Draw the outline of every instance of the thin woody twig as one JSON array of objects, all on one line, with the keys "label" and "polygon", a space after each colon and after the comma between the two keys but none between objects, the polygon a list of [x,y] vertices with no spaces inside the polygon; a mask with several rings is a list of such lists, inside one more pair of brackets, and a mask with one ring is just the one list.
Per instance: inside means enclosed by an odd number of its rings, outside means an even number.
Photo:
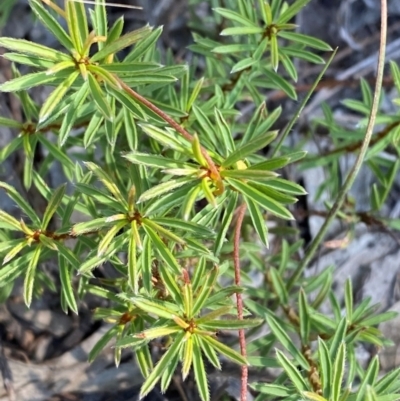
[{"label": "thin woody twig", "polygon": [[[193,136],[167,114],[160,109],[147,99],[135,91],[120,79],[116,77],[120,86],[125,92],[145,106],[159,116],[186,139],[191,142],[195,139]],[[211,173],[211,178],[216,181],[219,186],[218,190],[223,191],[223,185],[221,177],[219,172],[215,164],[208,153],[204,147],[201,147],[201,151],[203,156],[207,162],[209,168]]]},{"label": "thin woody twig", "polygon": [[322,242],[331,223],[334,220],[355,180],[361,167],[370,144],[378,110],[385,63],[385,55],[387,31],[387,0],[381,0],[381,29],[380,46],[378,58],[378,62],[377,75],[374,94],[368,124],[363,142],[360,148],[358,156],[350,172],[324,222],[320,230],[311,243],[303,259],[294,272],[287,284],[287,289],[290,290],[300,277],[303,271],[312,259],[319,246]]},{"label": "thin woody twig", "polygon": [[[241,277],[240,268],[240,244],[241,230],[244,218],[246,211],[246,205],[244,202],[239,208],[235,227],[234,236],[234,246],[233,253],[234,261],[235,281],[235,285],[240,286]],[[243,365],[241,369],[241,401],[246,401],[247,399],[248,365]],[[241,353],[242,357],[246,357],[247,353],[246,348],[246,343],[244,329],[239,329],[239,341]],[[243,321],[243,302],[241,293],[236,293],[237,309],[238,319]]]}]

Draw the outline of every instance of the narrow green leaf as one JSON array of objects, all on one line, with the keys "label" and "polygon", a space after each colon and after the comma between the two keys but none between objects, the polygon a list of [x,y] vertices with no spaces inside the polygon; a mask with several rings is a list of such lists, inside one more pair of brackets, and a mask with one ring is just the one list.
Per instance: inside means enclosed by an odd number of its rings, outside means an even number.
[{"label": "narrow green leaf", "polygon": [[340,321],[338,325],[330,346],[330,354],[331,360],[333,360],[337,354],[340,344],[345,341],[346,333],[347,333],[348,323],[346,317],[343,317]]},{"label": "narrow green leaf", "polygon": [[19,129],[21,130],[21,129],[23,125],[19,122],[5,117],[1,117],[0,115],[0,126],[2,126]]},{"label": "narrow green leaf", "polygon": [[102,125],[104,120],[104,116],[99,112],[95,112],[97,113],[94,113],[88,125],[85,130],[83,140],[84,146],[86,149],[90,147],[94,142],[96,138],[96,136],[99,136],[99,131]]},{"label": "narrow green leaf", "polygon": [[246,203],[248,207],[249,212],[253,225],[253,226],[257,233],[260,239],[264,245],[269,246],[268,238],[268,234],[267,223],[264,217],[260,211],[259,206],[254,203],[251,199],[245,198]]},{"label": "narrow green leaf", "polygon": [[188,163],[184,162],[180,162],[175,159],[165,157],[160,155],[156,155],[137,152],[129,152],[123,156],[131,162],[136,164],[143,165],[160,169],[176,169],[180,168],[182,169],[189,168],[193,168],[191,169],[197,168],[196,164]]},{"label": "narrow green leaf", "polygon": [[147,378],[150,373],[153,369],[153,365],[151,356],[148,344],[144,344],[144,345],[136,349],[135,354],[136,360],[139,367],[144,378]]},{"label": "narrow green leaf", "polygon": [[123,214],[119,214],[121,215],[117,215],[109,217],[103,217],[99,218],[86,222],[78,223],[73,226],[71,230],[71,235],[76,236],[80,235],[90,232],[97,231],[112,224],[119,219],[120,220],[126,220],[126,216]]},{"label": "narrow green leaf", "polygon": [[80,263],[77,257],[72,250],[60,242],[58,242],[57,247],[59,252],[69,264],[70,265],[72,269],[76,269],[76,271],[79,267]]},{"label": "narrow green leaf", "polygon": [[254,51],[257,47],[256,45],[246,44],[241,44],[237,43],[239,44],[230,44],[218,46],[213,48],[212,51],[214,53],[225,54],[229,54],[245,52]]},{"label": "narrow green leaf", "polygon": [[[96,1],[96,3],[94,9],[94,13],[93,24],[97,35],[102,36],[107,36],[107,30],[108,26],[106,8],[105,3],[106,5],[105,1]],[[99,49],[101,49],[104,45],[104,43],[99,43]]]},{"label": "narrow green leaf", "polygon": [[266,170],[255,170],[251,168],[246,169],[230,170],[224,170],[221,172],[221,176],[245,180],[260,181],[269,181],[275,178],[278,174],[274,172]]},{"label": "narrow green leaf", "polygon": [[194,342],[193,335],[189,335],[183,345],[182,367],[182,380],[184,381],[188,375],[189,374],[193,359],[193,354]]},{"label": "narrow green leaf", "polygon": [[[118,39],[121,35],[124,28],[124,17],[122,16],[117,19],[116,20],[113,25],[109,28],[107,33],[107,28],[106,26],[106,31],[103,36],[106,36],[106,41],[102,42],[102,46],[98,48],[100,49],[98,50],[102,50],[106,45],[111,43]],[[113,55],[112,55],[106,59],[107,63],[114,59]],[[107,18],[107,14],[105,17]],[[105,65],[104,62],[103,65]]]},{"label": "narrow green leaf", "polygon": [[235,36],[244,35],[261,34],[265,31],[262,27],[254,26],[242,26],[240,27],[234,27],[226,28],[219,34],[222,36]]},{"label": "narrow green leaf", "polygon": [[370,363],[367,370],[364,375],[362,379],[361,383],[358,389],[357,394],[356,401],[363,401],[365,396],[365,392],[366,392],[368,386],[370,386],[374,385],[379,369],[379,357],[375,356]]},{"label": "narrow green leaf", "polygon": [[217,279],[219,270],[217,266],[214,266],[212,270],[207,274],[206,279],[198,294],[197,293],[192,312],[193,315],[197,315],[203,307],[205,302],[209,296],[213,289]]},{"label": "narrow green leaf", "polygon": [[144,346],[147,346],[147,340],[142,338],[139,338],[131,336],[125,336],[117,341],[115,345],[115,347],[117,347],[121,349],[124,348],[129,348],[136,353],[137,349],[138,349]]},{"label": "narrow green leaf", "polygon": [[155,314],[155,315],[172,321],[172,317],[176,315],[177,311],[176,310],[167,308],[164,303],[153,300],[151,300],[141,296],[136,296],[127,298],[137,307],[148,313]]},{"label": "narrow green leaf", "polygon": [[147,25],[146,26],[130,32],[122,36],[116,40],[110,43],[105,46],[91,58],[91,62],[97,62],[105,58],[111,54],[115,54],[127,47],[128,47],[149,35],[151,31],[151,27]]},{"label": "narrow green leaf", "polygon": [[325,342],[320,338],[318,338],[318,354],[320,363],[321,375],[322,384],[324,397],[330,397],[332,392],[331,388],[333,381],[332,360],[328,349]]},{"label": "narrow green leaf", "polygon": [[265,79],[270,80],[273,85],[278,89],[280,89],[289,96],[292,100],[297,100],[297,93],[294,87],[285,79],[279,74],[273,70],[264,68],[262,73],[266,76],[262,78]]},{"label": "narrow green leaf", "polygon": [[70,98],[68,108],[59,130],[58,143],[60,147],[64,145],[77,119],[78,113],[81,108],[83,103],[87,97],[89,90],[87,81],[85,81],[79,90],[73,94]]},{"label": "narrow green leaf", "polygon": [[337,355],[336,356],[333,371],[333,375],[332,388],[331,397],[332,401],[338,401],[340,400],[342,384],[343,377],[344,375],[345,365],[346,347],[345,342],[341,342],[340,346],[339,346]]},{"label": "narrow green leaf", "polygon": [[152,288],[152,253],[151,242],[148,236],[145,237],[143,244],[142,262],[141,267],[142,276],[143,284],[144,288],[149,295]]},{"label": "narrow green leaf", "polygon": [[245,358],[233,349],[222,343],[210,336],[202,336],[202,340],[206,342],[218,352],[226,357],[232,361],[240,365],[248,365],[248,364]]},{"label": "narrow green leaf", "polygon": [[227,179],[228,183],[246,197],[247,197],[266,210],[279,217],[284,219],[293,220],[293,216],[283,205],[271,198],[264,194],[260,191],[238,180],[234,179]]},{"label": "narrow green leaf", "polygon": [[180,355],[176,354],[164,371],[161,378],[161,392],[164,393],[166,392],[177,369],[178,364],[180,360]]},{"label": "narrow green leaf", "polygon": [[203,194],[203,195],[211,206],[214,208],[218,207],[217,206],[217,202],[213,192],[210,186],[211,186],[211,180],[207,177],[208,178],[203,178],[201,181],[201,187]]},{"label": "narrow green leaf", "polygon": [[88,26],[87,22],[85,6],[83,2],[67,1],[66,0],[66,10],[66,18],[69,30],[70,35],[75,48],[79,55],[84,56],[83,52],[85,43],[88,35]]},{"label": "narrow green leaf", "polygon": [[306,296],[305,292],[302,288],[299,292],[299,296],[298,300],[299,308],[300,330],[302,344],[308,344],[309,342],[310,330],[311,323],[310,321],[308,305]]},{"label": "narrow green leaf", "polygon": [[39,242],[43,245],[51,250],[56,251],[58,251],[58,245],[56,241],[51,238],[46,236],[46,235],[40,233],[39,236]]},{"label": "narrow green leaf", "polygon": [[0,242],[0,253],[2,253],[6,252],[10,249],[12,249],[16,246],[21,242],[25,242],[25,240],[17,239],[13,239],[15,240],[4,240]]},{"label": "narrow green leaf", "polygon": [[264,321],[261,319],[245,319],[241,320],[235,319],[224,319],[222,320],[218,320],[208,321],[205,323],[201,323],[201,328],[207,330],[216,330],[214,331],[223,330],[233,330],[246,329],[256,327],[260,325]]},{"label": "narrow green leaf", "polygon": [[86,167],[90,170],[101,180],[104,185],[117,200],[128,210],[128,206],[127,201],[123,196],[120,191],[115,181],[111,176],[98,166],[91,162],[85,162]]},{"label": "narrow green leaf", "polygon": [[163,242],[154,230],[147,225],[144,225],[143,227],[145,231],[150,238],[157,252],[167,265],[175,274],[180,275],[181,273],[181,268],[172,253]]},{"label": "narrow green leaf", "polygon": [[[282,278],[281,274],[276,268],[272,267],[269,270],[270,275],[273,286],[281,304],[284,305],[288,305],[289,299],[289,297],[287,289],[284,281]],[[281,251],[284,252],[284,250]]]},{"label": "narrow green leaf", "polygon": [[88,76],[88,81],[90,90],[92,97],[96,104],[98,109],[103,115],[107,120],[112,121],[114,117],[111,107],[106,98],[99,84],[93,74],[89,73]]},{"label": "narrow green leaf", "polygon": [[192,110],[193,112],[197,122],[201,129],[201,131],[209,142],[216,147],[217,147],[217,140],[216,138],[214,125],[213,125],[204,111],[199,107],[194,104],[193,103]]},{"label": "narrow green leaf", "polygon": [[[28,264],[32,261],[34,253],[35,253],[36,249],[34,251],[28,252],[7,264],[7,265],[0,270],[0,288],[4,286],[10,279],[14,280],[24,272],[27,268]],[[23,242],[27,245],[25,241]]]},{"label": "narrow green leaf", "polygon": [[0,211],[0,222],[4,223],[12,229],[18,231],[22,231],[21,225],[19,221],[17,220],[12,216],[5,212],[1,210]]},{"label": "narrow green leaf", "polygon": [[138,202],[139,203],[149,200],[153,198],[164,194],[182,186],[189,183],[194,180],[192,177],[185,177],[185,176],[174,180],[170,180],[160,184],[146,191],[139,197]]},{"label": "narrow green leaf", "polygon": [[392,385],[396,385],[399,383],[398,380],[400,377],[400,368],[396,368],[379,379],[375,385],[374,384],[375,391],[379,394],[386,393],[390,390]]},{"label": "narrow green leaf", "polygon": [[139,291],[139,282],[137,261],[136,250],[136,240],[134,231],[137,230],[137,223],[135,219],[131,223],[131,230],[129,238],[128,253],[128,277],[129,283],[134,295],[137,295]]},{"label": "narrow green leaf", "polygon": [[279,64],[279,53],[278,40],[276,35],[274,34],[272,34],[270,40],[270,45],[271,63],[272,67],[275,72],[278,70]]},{"label": "narrow green leaf", "polygon": [[4,189],[9,197],[21,208],[22,212],[26,214],[32,222],[34,225],[39,227],[41,223],[39,218],[36,214],[35,212],[29,204],[15,188],[4,182],[0,182],[0,188]]},{"label": "narrow green leaf", "polygon": [[349,322],[352,322],[353,304],[353,294],[352,283],[351,279],[347,279],[346,281],[345,288],[345,299],[346,315]]},{"label": "narrow green leaf", "polygon": [[127,107],[123,107],[124,118],[124,122],[125,130],[127,141],[129,145],[129,149],[133,151],[137,149],[138,145],[138,135],[136,125],[134,118],[134,116],[132,115]]},{"label": "narrow green leaf", "polygon": [[56,62],[72,60],[70,56],[54,49],[29,41],[21,39],[2,37],[0,40],[0,46],[10,50],[19,52],[25,54],[37,56],[44,59]]},{"label": "narrow green leaf", "polygon": [[118,325],[115,325],[109,329],[100,339],[94,346],[90,352],[89,351],[88,360],[89,362],[93,362],[100,353],[104,348],[111,340],[111,339],[117,335],[118,331]]},{"label": "narrow green leaf", "polygon": [[288,397],[292,395],[292,391],[288,388],[280,385],[268,383],[259,382],[259,383],[255,382],[250,384],[250,387],[258,392],[260,392],[263,394],[267,394],[272,395],[278,397]]},{"label": "narrow green leaf", "polygon": [[177,277],[172,275],[168,269],[162,268],[159,271],[163,284],[168,292],[172,298],[175,304],[180,308],[183,313],[185,310],[182,293],[180,287],[178,286]]},{"label": "narrow green leaf", "polygon": [[147,378],[143,384],[140,391],[140,398],[142,398],[150,392],[154,387],[160,379],[164,371],[174,358],[180,351],[183,341],[182,341],[185,335],[185,331],[177,335],[165,354],[162,357],[154,369]]},{"label": "narrow green leaf", "polygon": [[188,152],[188,149],[190,149],[190,143],[184,139],[180,138],[174,133],[167,129],[161,129],[152,125],[145,124],[139,124],[145,133],[167,148],[171,148],[183,154],[187,154],[192,157],[191,152]]},{"label": "narrow green leaf", "polygon": [[185,231],[183,232],[194,234],[198,236],[202,236],[210,238],[214,235],[214,232],[209,228],[199,224],[193,222],[183,221],[179,219],[170,217],[159,217],[155,218],[152,218],[152,222],[159,224],[164,225],[178,229]]},{"label": "narrow green leaf", "polygon": [[215,107],[214,112],[215,118],[218,138],[224,149],[224,154],[230,153],[234,150],[235,146],[232,135],[231,131],[221,111],[216,108]]},{"label": "narrow green leaf", "polygon": [[225,305],[213,310],[212,311],[207,313],[196,319],[196,324],[199,326],[204,324],[208,324],[208,323],[213,321],[219,317],[223,315],[229,314],[231,313],[233,309],[232,305]]},{"label": "narrow green leaf", "polygon": [[280,351],[276,348],[277,359],[279,363],[284,369],[286,373],[289,377],[292,383],[300,393],[309,389],[304,379],[295,365]]},{"label": "narrow green leaf", "polygon": [[204,77],[197,81],[197,82],[194,87],[190,97],[185,106],[185,110],[188,114],[189,113],[191,109],[193,104],[196,100],[203,86],[204,81]]},{"label": "narrow green leaf", "polygon": [[139,60],[146,52],[151,52],[154,45],[162,33],[163,27],[161,26],[155,29],[149,34],[143,38],[138,41],[135,45],[133,50],[127,56],[124,61],[126,62],[130,62],[135,60]]},{"label": "narrow green leaf", "polygon": [[277,135],[277,130],[272,132],[268,132],[263,135],[258,136],[237,149],[227,157],[224,161],[222,165],[224,167],[228,167],[233,165],[237,162],[243,160],[250,155],[254,154],[254,153],[263,148],[273,141]]},{"label": "narrow green leaf", "polygon": [[191,280],[193,292],[196,292],[199,288],[200,284],[201,284],[205,277],[206,267],[206,261],[204,257],[200,257],[198,262],[197,263],[192,277]]},{"label": "narrow green leaf", "polygon": [[[210,394],[207,380],[207,376],[202,356],[201,351],[200,338],[195,334],[193,340],[194,341],[193,352],[193,366],[195,378],[198,390],[202,401],[210,401]],[[206,338],[203,336],[202,340]]]},{"label": "narrow green leaf", "polygon": [[283,60],[285,59],[287,64],[286,63],[285,68],[287,66],[289,71],[293,70],[292,74],[293,78],[292,78],[296,83],[298,75],[296,68],[291,58],[297,58],[316,64],[321,64],[321,65],[325,64],[325,60],[321,57],[315,54],[310,51],[303,50],[295,47],[285,47],[280,50],[281,54],[280,55],[280,59]]},{"label": "narrow green leaf", "polygon": [[202,153],[201,145],[197,134],[195,134],[193,138],[192,145],[192,149],[193,155],[196,161],[202,166],[206,168],[208,168],[208,164]]},{"label": "narrow green leaf", "polygon": [[71,279],[71,270],[67,263],[67,260],[62,253],[58,253],[58,261],[60,274],[61,288],[68,306],[74,312],[78,315],[78,309],[75,298],[72,286]]},{"label": "narrow green leaf", "polygon": [[101,257],[108,252],[108,248],[110,244],[114,238],[123,227],[127,225],[127,220],[122,220],[124,221],[120,221],[113,225],[113,226],[104,236],[101,240],[98,247],[97,256]]},{"label": "narrow green leaf", "polygon": [[[14,63],[19,64],[25,65],[43,70],[44,69],[49,69],[55,65],[53,61],[46,60],[40,57],[31,55],[26,55],[18,53],[5,53],[2,57]],[[28,97],[23,95],[25,97],[24,101]]]},{"label": "narrow green leaf", "polygon": [[275,178],[273,179],[268,181],[268,187],[270,187],[282,192],[295,195],[306,195],[307,193],[304,188],[297,184],[293,182],[280,178]]},{"label": "narrow green leaf", "polygon": [[[104,191],[97,188],[87,183],[91,181],[92,176],[92,172],[90,170],[87,174],[86,182],[83,182],[76,184],[77,192],[78,190],[79,195],[83,194],[93,199],[88,199],[88,201],[95,200],[113,210],[122,212],[123,213],[126,211],[122,205],[117,201],[115,199],[112,195],[107,193]],[[117,214],[109,217],[111,221],[115,221],[117,219],[122,219],[121,214]]]},{"label": "narrow green leaf", "polygon": [[225,301],[234,294],[241,293],[243,292],[243,288],[238,286],[229,286],[227,287],[219,290],[206,300],[205,305],[204,303],[204,308],[211,307],[217,303],[220,302]]},{"label": "narrow green leaf", "polygon": [[297,0],[290,6],[280,15],[278,20],[278,24],[284,24],[288,22],[290,20],[297,14],[298,14],[301,9],[307,4],[308,4],[310,0]]},{"label": "narrow green leaf", "polygon": [[45,72],[38,72],[34,73],[26,74],[20,77],[9,80],[2,84],[0,84],[0,91],[5,92],[11,92],[27,90],[33,87],[50,83],[58,78],[56,75],[49,75]]},{"label": "narrow green leaf", "polygon": [[107,88],[107,90],[109,93],[123,105],[129,114],[135,118],[141,119],[145,121],[147,120],[147,116],[143,110],[138,102],[137,102],[131,97],[124,92],[119,89],[115,89],[111,87]]},{"label": "narrow green leaf", "polygon": [[244,16],[238,13],[228,9],[224,8],[215,8],[214,11],[229,20],[234,21],[242,25],[247,26],[254,27],[258,27],[257,24]]},{"label": "narrow green leaf", "polygon": [[288,40],[290,40],[294,42],[300,43],[309,47],[324,51],[332,51],[332,47],[323,41],[314,37],[306,35],[296,32],[284,31],[280,31],[279,36]]},{"label": "narrow green leaf", "polygon": [[41,142],[49,153],[53,156],[55,160],[59,161],[63,166],[63,167],[67,169],[71,169],[71,170],[75,168],[74,164],[68,155],[63,152],[60,148],[56,146],[50,141],[42,135],[39,135],[39,142]]},{"label": "narrow green leaf", "polygon": [[299,364],[303,369],[308,370],[309,368],[309,363],[304,357],[299,349],[298,349],[284,329],[284,328],[279,325],[275,318],[271,316],[267,316],[267,322],[271,329],[274,334],[278,340],[289,352],[294,358],[297,364]]},{"label": "narrow green leaf", "polygon": [[217,237],[214,244],[214,255],[218,256],[226,239],[226,236],[231,224],[233,217],[234,213],[233,213],[238,201],[238,195],[236,191],[230,195],[228,204],[225,209],[224,213]]},{"label": "narrow green leaf", "polygon": [[206,357],[213,366],[218,369],[221,370],[221,365],[217,354],[213,347],[208,343],[205,341],[203,341],[203,337],[201,336],[196,336],[197,341],[200,345],[203,352]]},{"label": "narrow green leaf", "polygon": [[27,307],[29,308],[31,304],[32,300],[33,291],[37,266],[42,250],[42,245],[37,245],[33,253],[32,257],[29,261],[25,277],[24,284],[24,300]]},{"label": "narrow green leaf", "polygon": [[19,240],[20,242],[13,247],[4,257],[3,262],[2,264],[4,265],[11,261],[22,249],[28,246],[28,244],[26,240],[21,241],[22,240]]},{"label": "narrow green leaf", "polygon": [[249,356],[248,359],[250,366],[254,367],[267,368],[279,368],[280,366],[277,361],[276,358],[269,357],[255,356]]},{"label": "narrow green leaf", "polygon": [[145,339],[146,341],[150,341],[157,338],[161,338],[167,336],[168,336],[182,330],[180,326],[175,324],[170,324],[166,326],[159,326],[150,328],[139,333],[134,336],[136,337]]},{"label": "narrow green leaf", "polygon": [[30,6],[32,10],[35,14],[38,19],[42,22],[64,47],[70,51],[74,48],[70,38],[62,27],[49,11],[47,11],[39,0],[29,0]]},{"label": "narrow green leaf", "polygon": [[44,214],[41,227],[42,230],[46,230],[47,227],[51,219],[59,207],[64,197],[66,188],[66,184],[63,184],[55,190],[50,200],[49,201],[44,213]]},{"label": "narrow green leaf", "polygon": [[318,394],[313,392],[309,392],[305,391],[303,394],[308,400],[315,401],[328,401],[327,399]]}]

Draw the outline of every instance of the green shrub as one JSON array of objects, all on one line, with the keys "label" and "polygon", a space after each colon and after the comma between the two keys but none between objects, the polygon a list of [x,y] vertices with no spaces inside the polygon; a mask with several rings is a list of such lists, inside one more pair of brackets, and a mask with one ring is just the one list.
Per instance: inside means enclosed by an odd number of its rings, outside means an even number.
[{"label": "green shrub", "polygon": [[[159,383],[164,392],[178,368],[185,380],[192,368],[201,400],[210,400],[205,361],[220,370],[220,356],[242,365],[242,400],[246,399],[246,366],[281,368],[282,372],[274,383],[249,383],[262,399],[354,400],[398,400],[400,369],[378,379],[379,365],[375,357],[365,371],[356,359],[355,348],[361,341],[381,346],[388,344],[375,325],[394,316],[389,312],[378,315],[368,299],[354,306],[350,280],[345,288],[345,316],[332,290],[332,268],[308,278],[302,274],[324,236],[326,226],[315,239],[301,263],[297,255],[303,244],[285,221],[294,219],[291,205],[306,192],[301,186],[280,176],[281,168],[294,163],[306,168],[324,164],[333,176],[342,153],[361,149],[361,160],[368,144],[343,136],[344,128],[334,121],[331,110],[324,105],[324,119],[318,122],[329,129],[336,150],[327,157],[306,156],[306,152],[284,146],[286,138],[311,92],[283,131],[276,125],[282,109],[267,110],[264,90],[278,88],[291,98],[297,100],[295,58],[322,65],[331,47],[318,39],[297,33],[291,20],[310,0],[298,0],[289,5],[280,0],[226,0],[214,9],[210,21],[192,21],[194,44],[189,47],[194,54],[192,65],[177,65],[171,53],[163,58],[156,48],[162,29],[147,26],[122,35],[124,20],[120,18],[109,28],[105,7],[101,0],[87,13],[84,4],[66,0],[65,10],[48,1],[28,0],[35,17],[59,40],[61,51],[19,39],[0,37],[0,45],[9,50],[3,57],[13,62],[13,79],[0,85],[0,91],[16,93],[24,112],[23,123],[0,116],[0,123],[20,133],[0,151],[1,163],[21,148],[25,155],[23,180],[26,188],[35,187],[48,202],[41,217],[15,188],[2,181],[0,186],[22,211],[20,220],[0,210],[0,253],[4,261],[0,273],[2,300],[9,296],[17,277],[24,276],[24,298],[27,305],[51,283],[40,267],[45,260],[57,258],[61,285],[60,300],[63,310],[78,313],[79,301],[87,292],[109,300],[109,308],[98,308],[93,316],[114,323],[88,356],[92,361],[112,338],[116,338],[115,361],[118,365],[123,347],[132,349],[145,380],[140,393],[144,396]],[[378,113],[378,120],[389,127],[372,142],[367,162],[379,181],[372,191],[370,218],[389,225],[380,211],[394,182],[399,163],[380,158],[380,152],[389,145],[398,151],[399,118]],[[363,216],[354,210],[340,209],[344,196],[335,180],[327,180],[326,188],[339,200],[331,210],[326,227],[339,210],[339,217],[361,221]],[[346,101],[345,105],[369,118],[374,96],[366,82],[362,82],[363,101]],[[65,177],[65,185],[50,189],[43,178],[59,162]],[[217,339],[218,331],[239,330],[240,352]],[[54,88],[43,104],[36,104],[28,89],[45,85]],[[168,347],[159,361],[153,361],[150,350],[154,339],[167,338]],[[269,238],[267,220],[274,223],[273,233],[281,247],[277,252],[265,254]],[[96,279],[93,272],[105,263],[115,269],[117,278]],[[270,332],[246,343],[244,328],[256,333],[265,322]],[[34,167],[35,149],[40,144],[47,152],[39,170]],[[254,111],[250,117],[239,117],[242,105],[251,105]],[[391,66],[397,89],[400,85],[398,66],[392,62]],[[18,64],[30,66],[33,73],[20,75]],[[263,281],[255,287],[251,276],[258,271]],[[322,303],[330,304],[331,316],[320,312]],[[82,222],[73,221],[73,212],[79,212]],[[66,19],[67,31],[60,25],[60,19]],[[399,227],[398,221],[390,221],[391,227]]]}]

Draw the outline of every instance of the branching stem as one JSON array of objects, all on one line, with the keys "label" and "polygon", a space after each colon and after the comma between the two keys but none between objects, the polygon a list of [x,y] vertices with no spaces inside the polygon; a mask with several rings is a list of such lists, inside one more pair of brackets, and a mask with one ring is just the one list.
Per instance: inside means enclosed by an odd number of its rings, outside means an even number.
[{"label": "branching stem", "polygon": [[[191,142],[193,142],[194,138],[190,133],[174,120],[167,114],[147,99],[135,91],[120,79],[116,77],[123,90],[133,98],[152,111],[160,117],[186,139]],[[212,175],[213,180],[217,181],[219,185],[222,185],[222,180],[218,169],[208,153],[204,147],[201,147],[202,154],[206,160],[209,168]]]},{"label": "branching stem", "polygon": [[[244,203],[239,207],[238,211],[234,234],[234,247],[233,251],[234,261],[235,285],[240,286],[241,279],[240,264],[240,246],[241,230],[244,218],[246,211],[246,204]],[[246,401],[247,397],[248,366],[243,364],[241,375],[241,401]],[[246,347],[246,343],[244,329],[239,329],[239,341],[241,353],[244,358],[247,354]],[[243,302],[241,293],[236,293],[237,309],[238,319],[241,320],[243,319]]]}]

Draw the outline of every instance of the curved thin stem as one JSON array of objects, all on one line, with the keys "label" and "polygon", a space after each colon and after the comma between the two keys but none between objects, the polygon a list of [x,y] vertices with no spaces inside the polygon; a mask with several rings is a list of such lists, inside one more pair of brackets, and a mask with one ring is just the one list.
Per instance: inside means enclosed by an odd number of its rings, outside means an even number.
[{"label": "curved thin stem", "polygon": [[296,121],[300,116],[303,110],[311,96],[314,92],[323,76],[333,60],[337,52],[338,48],[336,48],[331,55],[325,66],[320,73],[314,83],[309,90],[307,94],[296,111],[291,119],[288,123],[280,137],[279,141],[275,148],[274,148],[270,157],[274,157],[281,147],[284,141],[291,130]]},{"label": "curved thin stem", "polygon": [[310,245],[303,259],[288,282],[288,290],[293,287],[303,271],[313,257],[324,237],[331,223],[340,209],[344,201],[346,195],[351,188],[356,178],[361,167],[369,146],[371,139],[379,106],[379,102],[382,85],[385,61],[385,56],[387,29],[387,0],[381,0],[381,23],[380,46],[378,61],[377,74],[374,95],[370,114],[365,136],[358,156],[345,182],[340,190],[335,202],[329,212],[320,230]]},{"label": "curved thin stem", "polygon": [[[244,202],[239,208],[235,227],[234,236],[234,244],[233,255],[234,261],[235,283],[238,286],[240,286],[241,277],[240,266],[240,244],[241,230],[247,206]],[[247,399],[248,366],[243,364],[241,372],[241,401],[246,401]],[[247,357],[245,334],[243,329],[239,329],[239,341],[241,353],[243,357]],[[236,293],[237,309],[238,319],[243,321],[243,302],[241,293]]]}]

